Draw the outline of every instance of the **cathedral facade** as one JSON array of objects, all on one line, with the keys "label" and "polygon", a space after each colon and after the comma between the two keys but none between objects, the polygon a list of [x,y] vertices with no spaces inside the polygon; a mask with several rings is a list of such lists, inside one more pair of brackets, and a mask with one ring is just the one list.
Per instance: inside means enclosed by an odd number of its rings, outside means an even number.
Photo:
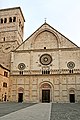
[{"label": "cathedral facade", "polygon": [[[3,22],[0,21],[0,23],[2,26],[0,30],[1,38],[0,37],[1,45],[2,45],[0,50],[1,50],[0,54],[1,60],[0,62],[10,69],[10,82],[9,86],[10,90],[9,97],[9,101],[24,102],[56,102],[54,103],[61,102],[67,103],[72,102],[80,102],[80,48],[75,44],[47,23],[46,22],[42,25],[30,36],[23,42],[24,21],[25,21],[24,17],[22,13],[21,8],[17,7],[19,8],[12,8],[0,10],[0,14],[4,14],[5,13],[7,21],[8,22],[4,23],[5,18],[4,16],[0,18],[0,20],[3,19]],[[6,60],[4,62],[3,60],[5,56]]]}]

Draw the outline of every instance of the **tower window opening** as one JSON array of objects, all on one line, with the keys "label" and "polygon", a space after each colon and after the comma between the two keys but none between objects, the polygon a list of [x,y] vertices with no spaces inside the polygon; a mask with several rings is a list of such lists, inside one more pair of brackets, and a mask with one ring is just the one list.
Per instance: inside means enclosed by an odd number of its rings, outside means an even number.
[{"label": "tower window opening", "polygon": [[7,23],[7,18],[4,18],[4,23]]},{"label": "tower window opening", "polygon": [[1,25],[3,22],[3,18],[1,18]]},{"label": "tower window opening", "polygon": [[[3,85],[3,87],[7,87],[7,83],[4,82]],[[5,92],[5,94],[6,94],[6,93]]]},{"label": "tower window opening", "polygon": [[4,71],[4,76],[7,77],[8,77],[8,72]]},{"label": "tower window opening", "polygon": [[10,17],[9,20],[9,22],[12,22],[12,17]]},{"label": "tower window opening", "polygon": [[13,17],[13,22],[16,22],[16,17]]}]

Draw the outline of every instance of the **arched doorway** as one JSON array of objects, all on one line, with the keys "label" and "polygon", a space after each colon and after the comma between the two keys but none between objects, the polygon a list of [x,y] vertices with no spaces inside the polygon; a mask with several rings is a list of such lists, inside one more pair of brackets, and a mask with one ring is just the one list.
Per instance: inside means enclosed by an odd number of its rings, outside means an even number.
[{"label": "arched doorway", "polygon": [[45,82],[41,84],[40,85],[40,102],[47,102],[48,103],[52,101],[52,88],[50,84],[51,83]]},{"label": "arched doorway", "polygon": [[70,90],[69,93],[69,99],[70,103],[75,103],[75,91],[74,90]]},{"label": "arched doorway", "polygon": [[24,89],[21,87],[19,88],[18,89],[18,102],[23,102],[23,93]]}]

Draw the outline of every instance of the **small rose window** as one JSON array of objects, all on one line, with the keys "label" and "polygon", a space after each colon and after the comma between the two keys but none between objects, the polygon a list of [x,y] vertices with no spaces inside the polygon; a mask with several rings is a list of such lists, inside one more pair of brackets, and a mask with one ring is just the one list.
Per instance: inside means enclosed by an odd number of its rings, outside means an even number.
[{"label": "small rose window", "polygon": [[75,67],[75,63],[71,61],[67,63],[67,67],[70,69],[73,69]]},{"label": "small rose window", "polygon": [[24,70],[26,66],[25,65],[24,63],[20,63],[18,66],[19,71],[20,70]]}]

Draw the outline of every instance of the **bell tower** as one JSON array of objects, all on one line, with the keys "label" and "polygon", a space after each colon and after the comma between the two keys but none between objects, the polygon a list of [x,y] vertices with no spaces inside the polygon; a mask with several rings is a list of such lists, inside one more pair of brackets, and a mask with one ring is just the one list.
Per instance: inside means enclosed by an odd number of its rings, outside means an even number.
[{"label": "bell tower", "polygon": [[18,47],[23,41],[24,25],[25,20],[21,9],[20,7],[13,7],[15,8],[0,9],[0,64],[4,64],[7,68],[10,68],[10,52]]}]

